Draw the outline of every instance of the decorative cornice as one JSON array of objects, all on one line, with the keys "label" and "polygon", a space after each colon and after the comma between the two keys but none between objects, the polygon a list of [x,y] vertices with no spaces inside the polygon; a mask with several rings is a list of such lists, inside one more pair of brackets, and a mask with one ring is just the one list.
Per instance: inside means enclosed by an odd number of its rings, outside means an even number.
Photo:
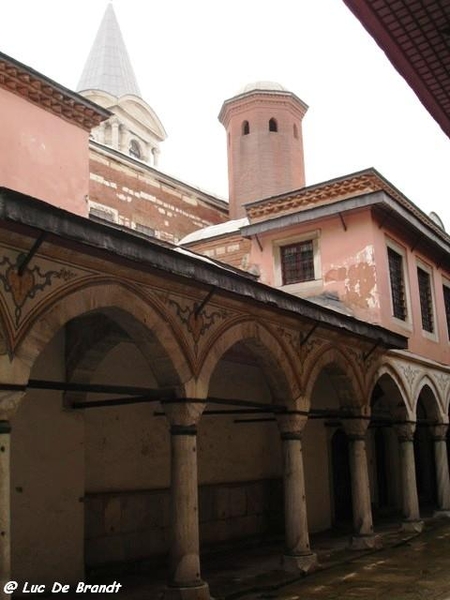
[{"label": "decorative cornice", "polygon": [[319,184],[307,187],[287,193],[257,201],[246,205],[247,215],[252,223],[318,206],[332,203],[364,194],[383,191],[413,214],[448,243],[450,241],[450,237],[424,213],[374,169],[369,169],[360,172]]},{"label": "decorative cornice", "polygon": [[100,107],[63,87],[30,68],[1,53],[0,54],[0,87],[19,96],[64,119],[88,131],[110,116],[109,111]]}]

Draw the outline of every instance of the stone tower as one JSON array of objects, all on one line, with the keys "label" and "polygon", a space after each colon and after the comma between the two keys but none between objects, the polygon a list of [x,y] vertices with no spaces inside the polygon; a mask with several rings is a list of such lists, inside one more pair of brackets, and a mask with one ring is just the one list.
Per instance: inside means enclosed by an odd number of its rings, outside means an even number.
[{"label": "stone tower", "polygon": [[219,119],[226,129],[227,135],[230,218],[235,219],[245,216],[244,204],[276,195],[305,186],[304,159],[302,132],[302,120],[309,107],[296,96],[277,83],[263,81],[248,85],[237,95],[225,101],[219,115]]},{"label": "stone tower", "polygon": [[93,138],[100,143],[104,144],[151,165],[158,166],[159,143],[167,137],[161,122],[154,111],[142,98],[112,4],[108,3],[106,10],[87,60],[77,88],[79,93],[112,112],[113,116],[92,131]]}]

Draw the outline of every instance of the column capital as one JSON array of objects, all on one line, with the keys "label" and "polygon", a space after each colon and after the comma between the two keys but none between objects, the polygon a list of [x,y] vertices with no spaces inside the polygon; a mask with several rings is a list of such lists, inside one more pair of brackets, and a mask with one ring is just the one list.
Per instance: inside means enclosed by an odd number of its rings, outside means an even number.
[{"label": "column capital", "polygon": [[343,420],[343,426],[346,433],[350,440],[364,440],[366,436],[367,429],[370,423],[370,419],[358,416],[347,418],[348,419]]},{"label": "column capital", "polygon": [[9,422],[14,415],[18,408],[22,399],[25,394],[25,391],[11,391],[5,390],[0,392],[0,422]]},{"label": "column capital", "polygon": [[291,439],[297,439],[301,440],[303,431],[308,419],[308,414],[293,411],[279,414],[276,414],[276,419],[282,439],[288,440]]},{"label": "column capital", "polygon": [[203,400],[196,401],[181,399],[177,401],[167,402],[161,403],[166,416],[171,426],[172,433],[181,435],[184,430],[184,435],[193,435],[200,420],[202,414],[207,404]]},{"label": "column capital", "polygon": [[446,441],[447,437],[448,424],[440,423],[437,424],[432,426],[431,425],[431,429],[432,437],[433,441]]},{"label": "column capital", "polygon": [[409,442],[413,442],[414,438],[414,435],[416,427],[416,422],[402,422],[400,423],[396,423],[394,426],[398,439],[400,443]]}]

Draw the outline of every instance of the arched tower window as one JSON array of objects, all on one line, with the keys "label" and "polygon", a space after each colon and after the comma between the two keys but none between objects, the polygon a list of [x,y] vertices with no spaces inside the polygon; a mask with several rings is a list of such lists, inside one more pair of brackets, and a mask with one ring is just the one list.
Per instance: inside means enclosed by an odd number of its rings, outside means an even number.
[{"label": "arched tower window", "polygon": [[141,159],[141,152],[140,147],[137,141],[133,139],[130,143],[129,150],[129,155],[135,158],[140,159]]},{"label": "arched tower window", "polygon": [[293,134],[295,139],[298,139],[298,128],[296,124],[294,122],[293,127]]},{"label": "arched tower window", "polygon": [[278,131],[278,127],[277,122],[274,118],[271,118],[269,121],[269,131],[272,132],[276,132]]},{"label": "arched tower window", "polygon": [[250,132],[250,126],[248,121],[246,119],[242,124],[242,135],[248,135]]}]

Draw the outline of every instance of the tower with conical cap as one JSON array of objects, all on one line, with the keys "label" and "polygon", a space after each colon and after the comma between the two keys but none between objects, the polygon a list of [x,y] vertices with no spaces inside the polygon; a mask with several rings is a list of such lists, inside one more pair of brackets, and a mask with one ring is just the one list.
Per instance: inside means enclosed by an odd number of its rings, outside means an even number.
[{"label": "tower with conical cap", "polygon": [[77,87],[79,93],[112,112],[113,116],[107,121],[92,131],[93,139],[154,166],[158,164],[159,145],[167,136],[162,124],[155,112],[142,98],[114,10],[111,2],[107,7]]},{"label": "tower with conical cap", "polygon": [[245,216],[244,204],[304,187],[305,183],[304,157],[302,133],[302,120],[309,107],[295,95],[276,82],[260,81],[246,86],[235,96],[225,101],[219,115],[219,119],[226,129],[227,141],[230,212],[230,218],[235,219]]}]

